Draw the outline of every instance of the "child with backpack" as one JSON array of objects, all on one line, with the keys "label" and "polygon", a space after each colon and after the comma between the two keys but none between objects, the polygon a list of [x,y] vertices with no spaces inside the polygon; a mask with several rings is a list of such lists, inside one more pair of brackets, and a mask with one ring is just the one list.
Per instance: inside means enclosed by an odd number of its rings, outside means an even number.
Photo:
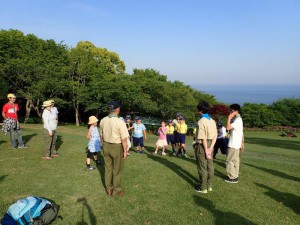
[{"label": "child with backpack", "polygon": [[100,135],[97,126],[98,120],[95,116],[91,116],[90,115],[88,124],[89,126],[89,130],[87,136],[87,137],[89,140],[88,144],[88,148],[86,162],[87,170],[91,170],[95,169],[90,165],[90,158],[93,156],[94,159],[96,164],[99,165],[100,165],[100,161],[98,159],[97,153],[100,151],[101,147]]},{"label": "child with backpack", "polygon": [[166,155],[165,150],[167,146],[168,145],[166,135],[167,137],[168,127],[167,129],[165,121],[161,121],[161,127],[159,127],[158,132],[159,138],[156,143],[156,148],[154,154],[155,155],[157,154],[159,146],[160,147],[162,148],[162,154],[163,156]]}]

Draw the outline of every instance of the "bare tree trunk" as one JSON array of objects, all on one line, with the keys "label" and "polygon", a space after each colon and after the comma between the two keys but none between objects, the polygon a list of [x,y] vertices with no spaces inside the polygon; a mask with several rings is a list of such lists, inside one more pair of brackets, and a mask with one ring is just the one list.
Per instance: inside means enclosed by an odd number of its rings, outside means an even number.
[{"label": "bare tree trunk", "polygon": [[29,122],[28,121],[30,114],[31,110],[32,100],[27,99],[26,102],[26,113],[24,121],[25,124]]},{"label": "bare tree trunk", "polygon": [[79,126],[80,122],[79,121],[79,104],[75,103],[74,102],[75,116],[76,122],[76,126]]},{"label": "bare tree trunk", "polygon": [[36,105],[35,107],[33,104],[33,107],[35,110],[41,121],[42,121],[42,115],[40,110],[39,109],[39,102],[40,102],[38,98]]}]

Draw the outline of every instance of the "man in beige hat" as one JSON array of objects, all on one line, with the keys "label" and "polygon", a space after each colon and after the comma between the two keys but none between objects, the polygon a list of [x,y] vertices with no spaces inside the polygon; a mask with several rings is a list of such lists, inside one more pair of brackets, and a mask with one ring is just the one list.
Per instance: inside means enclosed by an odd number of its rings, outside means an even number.
[{"label": "man in beige hat", "polygon": [[[18,114],[19,108],[18,104],[15,103],[16,99],[16,96],[11,93],[7,95],[7,97],[9,101],[3,106],[2,113],[3,119],[4,117],[3,129],[5,133],[9,131],[10,131],[10,135],[11,143],[13,148],[25,148],[29,147],[24,144],[19,124],[18,119]],[[17,134],[18,140],[18,144],[16,143],[15,138],[15,131]]]},{"label": "man in beige hat", "polygon": [[43,105],[44,109],[42,116],[43,121],[44,125],[43,124],[44,129],[43,133],[44,139],[44,150],[43,159],[52,159],[52,157],[57,157],[59,156],[54,148],[55,147],[54,140],[57,125],[56,120],[51,114],[52,102],[51,100],[47,100],[49,101],[44,101],[42,107]]},{"label": "man in beige hat", "polygon": [[107,194],[110,196],[114,194],[122,197],[125,193],[121,185],[121,179],[124,167],[124,161],[127,155],[127,145],[128,131],[124,122],[118,118],[120,111],[120,103],[117,101],[113,101],[108,104],[108,111],[109,115],[100,121],[100,134],[103,145],[103,152],[105,167],[105,181]]}]

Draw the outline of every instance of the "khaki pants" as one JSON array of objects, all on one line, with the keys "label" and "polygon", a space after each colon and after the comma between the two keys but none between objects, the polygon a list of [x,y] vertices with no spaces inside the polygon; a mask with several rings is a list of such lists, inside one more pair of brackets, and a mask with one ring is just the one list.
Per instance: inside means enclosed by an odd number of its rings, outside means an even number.
[{"label": "khaki pants", "polygon": [[122,191],[121,183],[121,179],[124,168],[124,160],[122,159],[123,155],[123,148],[121,144],[112,144],[105,142],[103,144],[103,154],[105,166],[105,180],[106,188],[118,192]]},{"label": "khaki pants", "polygon": [[44,143],[44,152],[43,156],[48,157],[49,157],[53,154],[57,154],[55,147],[54,140],[54,139],[56,136],[56,132],[54,129],[52,132],[52,136],[49,136],[49,133],[47,129],[43,129]]},{"label": "khaki pants", "polygon": [[[199,181],[201,189],[204,190],[210,187],[212,187],[212,182],[214,175],[213,159],[207,159],[205,153],[204,149],[202,145],[203,144],[199,144],[195,151],[197,167],[199,176]],[[207,144],[208,148],[210,146],[212,141],[211,140],[207,140]]]},{"label": "khaki pants", "polygon": [[239,173],[240,159],[239,157],[240,151],[239,149],[229,148],[228,149],[226,161],[226,166],[227,176],[231,179],[239,178],[238,177]]}]

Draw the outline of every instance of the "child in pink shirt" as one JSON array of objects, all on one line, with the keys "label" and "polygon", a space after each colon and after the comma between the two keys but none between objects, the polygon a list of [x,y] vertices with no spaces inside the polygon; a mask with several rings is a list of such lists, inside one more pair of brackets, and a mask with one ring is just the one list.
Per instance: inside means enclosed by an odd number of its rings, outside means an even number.
[{"label": "child in pink shirt", "polygon": [[166,126],[166,125],[165,121],[161,121],[161,127],[159,127],[158,132],[159,138],[156,143],[156,148],[154,154],[156,155],[158,151],[158,148],[161,147],[162,149],[162,155],[166,155],[165,150],[168,144],[167,143],[167,139],[166,137],[168,129]]}]

